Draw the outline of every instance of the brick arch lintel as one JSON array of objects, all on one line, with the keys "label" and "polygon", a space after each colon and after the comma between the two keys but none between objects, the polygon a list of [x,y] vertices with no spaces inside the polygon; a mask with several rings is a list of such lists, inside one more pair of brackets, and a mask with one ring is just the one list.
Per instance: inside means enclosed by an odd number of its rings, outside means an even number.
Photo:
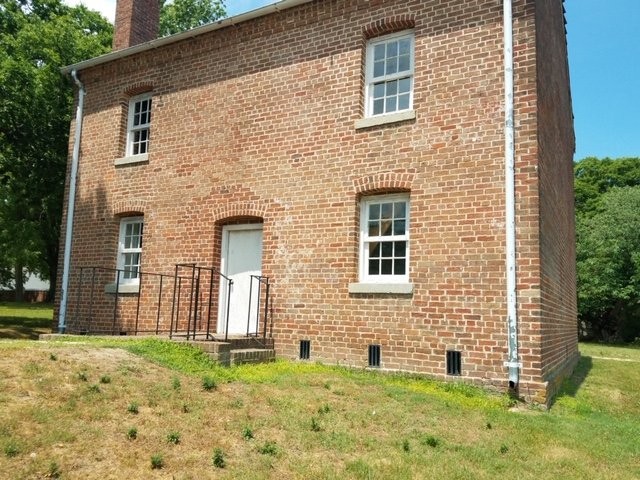
[{"label": "brick arch lintel", "polygon": [[128,86],[124,91],[124,95],[128,97],[132,97],[141,94],[149,92],[153,90],[153,83],[146,81],[148,82],[137,82],[133,84]]},{"label": "brick arch lintel", "polygon": [[267,214],[268,206],[261,202],[244,201],[246,202],[230,202],[220,206],[212,212],[212,216],[215,222],[220,222],[230,218],[245,217],[255,217],[264,219]]},{"label": "brick arch lintel", "polygon": [[115,202],[113,206],[113,216],[124,216],[131,213],[140,214],[144,214],[146,207],[146,201],[141,199],[128,199],[124,200],[120,200]]},{"label": "brick arch lintel", "polygon": [[414,177],[414,173],[406,172],[402,173],[396,172],[383,172],[377,174],[355,178],[353,181],[354,191],[358,196],[366,194],[390,192],[389,193],[395,192],[410,191]]},{"label": "brick arch lintel", "polygon": [[405,15],[397,15],[381,19],[364,26],[363,29],[363,34],[366,40],[367,39],[408,29],[414,28],[416,23],[415,19],[415,15],[403,14]]}]

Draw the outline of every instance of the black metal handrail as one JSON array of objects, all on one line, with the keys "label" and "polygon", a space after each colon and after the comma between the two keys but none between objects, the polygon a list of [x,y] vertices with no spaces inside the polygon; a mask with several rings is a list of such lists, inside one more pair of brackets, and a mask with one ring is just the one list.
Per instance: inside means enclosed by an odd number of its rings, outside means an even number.
[{"label": "black metal handrail", "polygon": [[[250,329],[251,325],[251,317],[252,297],[254,280],[257,280],[257,299],[255,315],[256,332],[254,334],[255,336],[259,336],[260,312],[260,298],[262,285],[265,285],[265,292],[263,312],[264,320],[264,325],[262,330],[263,338],[267,338],[267,330],[268,320],[270,316],[270,288],[269,277],[257,275],[251,275],[249,294],[249,301],[247,319],[247,336],[251,335]],[[270,330],[270,337],[272,334],[272,324]]]}]

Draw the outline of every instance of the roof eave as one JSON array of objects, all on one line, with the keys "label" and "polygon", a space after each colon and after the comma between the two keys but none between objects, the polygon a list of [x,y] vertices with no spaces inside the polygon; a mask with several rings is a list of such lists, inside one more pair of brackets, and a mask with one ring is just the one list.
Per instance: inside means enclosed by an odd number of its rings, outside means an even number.
[{"label": "roof eave", "polygon": [[115,51],[61,68],[62,73],[68,74],[72,71],[79,71],[100,65],[136,54],[154,49],[221,29],[226,27],[235,25],[300,5],[312,2],[314,0],[281,0],[277,2],[245,13],[230,17],[180,33],[165,37],[160,38],[124,49]]}]

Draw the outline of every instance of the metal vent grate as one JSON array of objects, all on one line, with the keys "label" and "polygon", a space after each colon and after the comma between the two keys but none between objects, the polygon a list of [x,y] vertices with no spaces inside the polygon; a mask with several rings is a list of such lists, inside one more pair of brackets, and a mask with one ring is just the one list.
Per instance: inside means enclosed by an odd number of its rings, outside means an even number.
[{"label": "metal vent grate", "polygon": [[369,345],[368,350],[368,367],[380,367],[381,363],[381,345]]},{"label": "metal vent grate", "polygon": [[300,343],[300,359],[309,359],[310,357],[310,350],[311,344],[310,340],[301,340]]},{"label": "metal vent grate", "polygon": [[459,351],[448,350],[446,353],[446,365],[447,375],[461,375],[461,352]]}]

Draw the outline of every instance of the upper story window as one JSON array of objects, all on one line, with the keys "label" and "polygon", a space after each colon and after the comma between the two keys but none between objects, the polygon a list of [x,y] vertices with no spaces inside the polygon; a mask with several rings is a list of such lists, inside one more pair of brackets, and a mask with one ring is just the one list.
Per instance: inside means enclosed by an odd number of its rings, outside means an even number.
[{"label": "upper story window", "polygon": [[129,106],[127,146],[127,156],[132,156],[146,154],[149,150],[152,100],[151,94],[146,94],[133,97],[130,101]]},{"label": "upper story window", "polygon": [[364,197],[361,202],[360,235],[360,282],[371,283],[407,283],[409,278],[409,198],[408,194],[395,194],[371,197]]},{"label": "upper story window", "polygon": [[132,284],[139,283],[142,247],[143,227],[143,217],[129,217],[121,219],[120,230],[118,249],[118,260],[117,265],[120,284]]},{"label": "upper story window", "polygon": [[371,39],[367,45],[366,62],[366,90],[365,95],[366,99],[365,116],[370,117],[411,110],[413,106],[414,52],[414,34],[411,30]]}]

